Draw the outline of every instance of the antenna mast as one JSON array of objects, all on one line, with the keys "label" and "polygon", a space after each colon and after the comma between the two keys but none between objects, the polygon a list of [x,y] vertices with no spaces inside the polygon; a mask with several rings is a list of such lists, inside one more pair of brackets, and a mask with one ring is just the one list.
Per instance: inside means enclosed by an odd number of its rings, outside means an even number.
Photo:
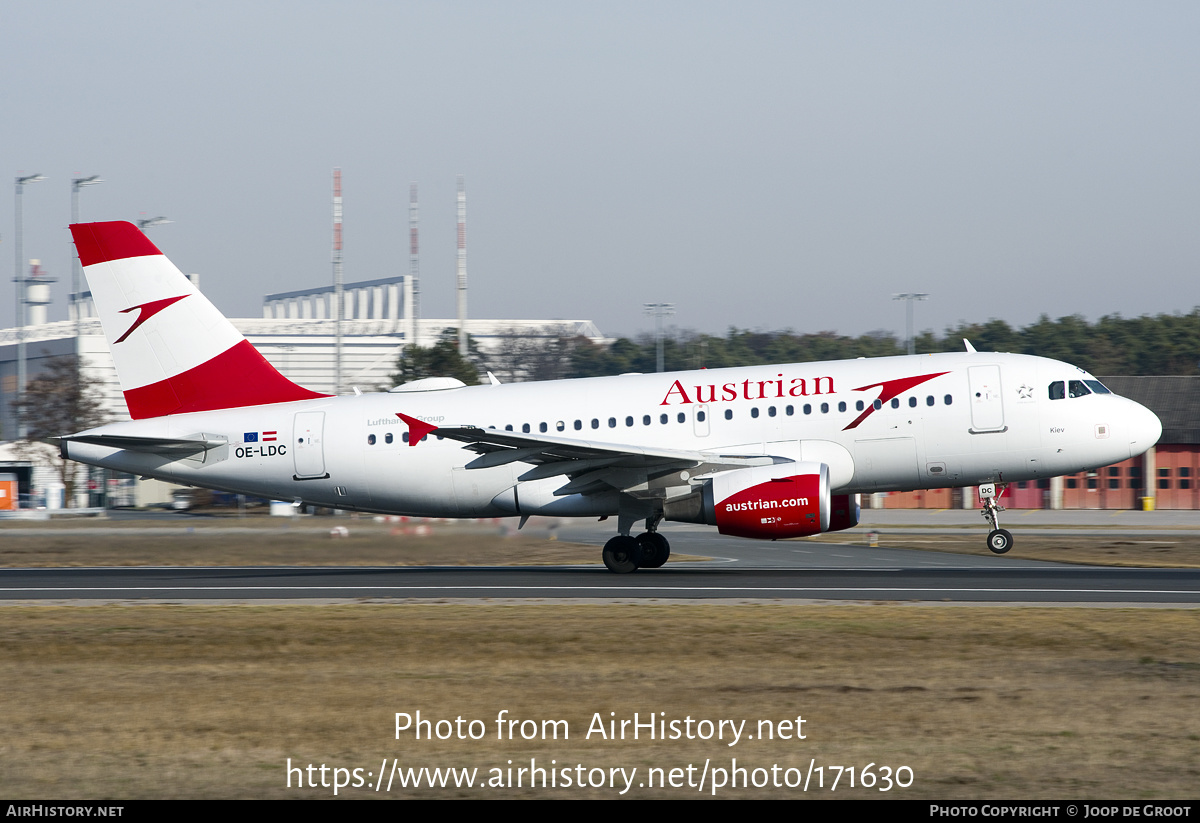
[{"label": "antenna mast", "polygon": [[333,168],[333,248],[332,252],[334,291],[334,303],[333,310],[335,321],[335,364],[334,395],[340,393],[342,381],[342,351],[343,347],[342,334],[343,300],[342,237],[342,197],[340,168]]},{"label": "antenna mast", "polygon": [[466,227],[466,202],[463,175],[458,175],[457,212],[458,221],[457,228],[457,297],[458,319],[458,351],[460,356],[464,358],[468,357],[468,340],[466,328],[467,304],[467,281],[465,239]]},{"label": "antenna mast", "polygon": [[420,317],[419,251],[418,220],[418,185],[413,181],[410,185],[410,203],[409,210],[410,232],[410,272],[406,289],[406,308],[408,316],[408,327],[406,331],[406,344],[416,346]]}]

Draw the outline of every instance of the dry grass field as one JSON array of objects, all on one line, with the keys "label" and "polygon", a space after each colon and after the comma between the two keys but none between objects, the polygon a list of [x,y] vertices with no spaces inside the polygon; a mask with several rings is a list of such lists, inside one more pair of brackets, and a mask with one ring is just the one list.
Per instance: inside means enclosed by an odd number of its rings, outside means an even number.
[{"label": "dry grass field", "polygon": [[[862,605],[574,604],[516,605],[484,602],[435,604],[6,606],[0,610],[1,795],[48,798],[230,798],[333,797],[331,770],[325,788],[287,788],[287,762],[378,772],[385,757],[407,767],[475,767],[480,779],[531,763],[554,769],[637,769],[628,797],[711,797],[713,768],[748,767],[747,780],[766,779],[775,764],[781,781],[824,765],[825,790],[780,787],[718,788],[719,797],[1079,798],[1189,798],[1200,784],[1200,621],[1191,610]],[[746,720],[745,733],[755,734],[758,722],[804,719],[805,740],[719,740],[609,740],[585,736],[595,713],[606,719],[662,712],[668,720]],[[619,788],[528,788],[518,788],[343,788],[339,797],[618,797]],[[395,712],[426,718],[485,722],[483,740],[395,740]],[[912,786],[886,793],[842,783],[831,793],[832,768],[869,766],[912,769]],[[497,740],[495,720],[501,709],[517,720],[567,720],[567,740]],[[643,787],[650,768],[694,770],[690,780],[697,785],[706,759],[711,767],[703,792],[680,771],[680,788]]]},{"label": "dry grass field", "polygon": [[[549,540],[545,536],[503,535],[498,527],[469,524],[439,524],[431,534],[416,534],[417,526],[396,527],[372,522],[339,520],[315,527],[310,517],[295,527],[264,520],[215,520],[198,525],[161,528],[120,525],[116,530],[97,529],[94,524],[81,523],[72,528],[25,529],[19,534],[6,534],[0,527],[0,567],[99,566],[130,566],[153,565],[188,566],[288,565],[307,566],[338,565],[479,565],[599,563],[599,548]],[[330,532],[337,525],[348,525],[346,537],[331,537]]]}]

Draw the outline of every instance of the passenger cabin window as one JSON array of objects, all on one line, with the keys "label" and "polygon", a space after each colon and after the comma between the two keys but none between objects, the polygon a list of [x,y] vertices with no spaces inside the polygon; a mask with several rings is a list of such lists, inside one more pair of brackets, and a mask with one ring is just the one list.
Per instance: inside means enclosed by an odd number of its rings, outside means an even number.
[{"label": "passenger cabin window", "polygon": [[393,433],[389,432],[385,434],[385,443],[389,444],[393,443]]},{"label": "passenger cabin window", "polygon": [[724,415],[726,420],[731,420],[733,417],[733,413],[732,409],[725,409]]}]

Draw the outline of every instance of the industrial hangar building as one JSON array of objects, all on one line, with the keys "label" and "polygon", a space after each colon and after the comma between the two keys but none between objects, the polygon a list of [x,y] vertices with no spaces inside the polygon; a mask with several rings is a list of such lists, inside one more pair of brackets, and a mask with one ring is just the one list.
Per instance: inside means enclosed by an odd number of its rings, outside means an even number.
[{"label": "industrial hangar building", "polygon": [[[457,330],[457,319],[413,319],[404,309],[404,276],[344,285],[342,333],[342,392],[386,390],[391,387],[399,355],[410,342],[428,347],[442,340],[447,329]],[[325,287],[265,296],[262,318],[231,318],[231,322],[282,374],[300,385],[322,393],[335,393],[336,325],[333,316],[334,288]],[[100,389],[109,421],[129,419],[113,361],[88,292],[71,302],[70,319],[45,323],[43,314],[33,313],[31,324],[20,330],[26,347],[27,379],[35,378],[52,358],[78,354],[85,376]],[[532,320],[466,319],[467,333],[484,353],[513,339],[526,340],[584,337],[600,345],[608,342],[590,320]],[[13,405],[18,379],[18,329],[0,329],[0,441],[12,441],[19,427]],[[15,472],[21,477],[21,493],[44,500],[46,487],[56,482],[50,469],[41,469],[27,457],[0,446],[0,472]],[[148,502],[144,496],[135,496],[133,482],[122,480],[116,500],[121,503]],[[91,478],[92,499],[83,505],[97,505],[99,480]]]}]

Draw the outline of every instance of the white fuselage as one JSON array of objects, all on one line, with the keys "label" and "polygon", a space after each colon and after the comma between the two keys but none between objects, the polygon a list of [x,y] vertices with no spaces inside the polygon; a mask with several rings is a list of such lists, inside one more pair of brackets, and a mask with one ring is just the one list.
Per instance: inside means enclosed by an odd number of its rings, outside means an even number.
[{"label": "white fuselage", "polygon": [[972,352],[696,371],[345,396],[166,416],[103,426],[93,433],[135,437],[206,439],[224,444],[185,458],[83,443],[69,443],[69,458],[185,484],[346,509],[419,516],[468,517],[547,513],[588,514],[616,513],[616,497],[594,494],[567,504],[553,494],[567,479],[516,480],[530,465],[518,461],[488,468],[464,468],[479,455],[458,442],[431,435],[413,447],[406,442],[409,429],[398,413],[443,427],[468,426],[614,446],[688,450],[718,454],[765,455],[826,463],[833,493],[920,489],[1037,479],[1095,468],[1136,456],[1154,444],[1162,430],[1156,417],[1141,405],[1112,394],[1096,393],[1052,399],[1052,385],[1095,380],[1077,367],[1040,357]]}]

